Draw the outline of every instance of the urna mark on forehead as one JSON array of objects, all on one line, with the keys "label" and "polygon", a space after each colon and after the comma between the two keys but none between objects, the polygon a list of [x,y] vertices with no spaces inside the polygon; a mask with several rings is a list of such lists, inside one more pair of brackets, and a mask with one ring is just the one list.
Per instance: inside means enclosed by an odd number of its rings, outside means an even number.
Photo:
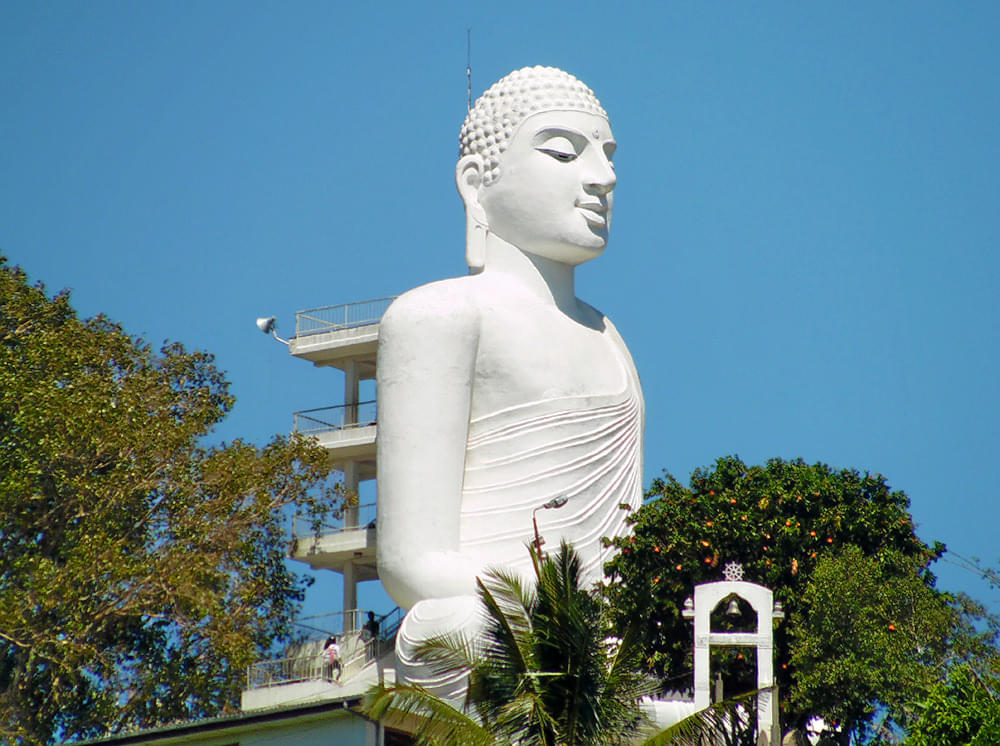
[{"label": "urna mark on forehead", "polygon": [[489,185],[499,178],[501,157],[519,124],[528,116],[545,111],[568,110],[587,112],[608,119],[607,114],[591,89],[573,75],[554,67],[534,66],[514,71],[493,84],[476,102],[468,114],[460,133],[460,158],[474,153],[483,158],[483,185]]}]

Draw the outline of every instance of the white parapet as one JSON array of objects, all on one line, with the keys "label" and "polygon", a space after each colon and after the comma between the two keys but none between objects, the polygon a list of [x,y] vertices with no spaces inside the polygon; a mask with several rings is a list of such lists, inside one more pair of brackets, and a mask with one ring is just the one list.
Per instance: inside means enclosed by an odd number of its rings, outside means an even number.
[{"label": "white parapet", "polygon": [[362,526],[312,536],[296,537],[289,555],[291,559],[306,563],[314,570],[323,569],[343,573],[345,565],[349,562],[353,565],[357,581],[373,580],[378,578],[376,563],[376,531],[374,527]]},{"label": "white parapet", "polygon": [[295,337],[290,340],[289,351],[293,356],[308,360],[318,366],[330,366],[343,369],[345,361],[354,358],[369,358],[372,362],[372,368],[369,375],[361,375],[365,378],[374,377],[374,360],[376,352],[378,336],[378,323],[366,326],[314,334],[304,337]]},{"label": "white parapet", "polygon": [[[241,694],[241,710],[246,711],[269,709],[292,704],[361,698],[374,684],[381,682],[389,687],[395,683],[394,655],[391,644],[370,640],[366,644],[356,637],[354,645],[349,634],[342,644],[345,651],[352,650],[335,679],[317,655],[312,656],[261,662],[252,666],[248,684]],[[380,642],[376,655],[371,648],[373,642]]]},{"label": "white parapet", "polygon": [[318,308],[301,311],[296,314],[296,336],[289,341],[289,351],[294,356],[311,361],[318,366],[331,366],[344,369],[346,362],[353,359],[359,362],[359,374],[362,379],[374,377],[374,370],[378,333],[379,320],[394,298],[383,298],[362,302]]}]

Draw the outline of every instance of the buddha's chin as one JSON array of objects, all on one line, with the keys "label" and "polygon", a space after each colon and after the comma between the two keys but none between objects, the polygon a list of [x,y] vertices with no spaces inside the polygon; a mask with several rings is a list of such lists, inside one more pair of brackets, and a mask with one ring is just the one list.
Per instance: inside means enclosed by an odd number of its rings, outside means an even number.
[{"label": "buddha's chin", "polygon": [[541,246],[523,249],[528,253],[560,263],[572,266],[577,266],[600,256],[605,250],[607,243],[606,237],[595,236],[592,239],[571,244],[565,243],[554,245]]},{"label": "buddha's chin", "polygon": [[591,247],[577,248],[572,257],[568,257],[565,263],[570,264],[575,266],[599,257],[604,251],[606,247],[606,242],[601,242],[599,245]]}]

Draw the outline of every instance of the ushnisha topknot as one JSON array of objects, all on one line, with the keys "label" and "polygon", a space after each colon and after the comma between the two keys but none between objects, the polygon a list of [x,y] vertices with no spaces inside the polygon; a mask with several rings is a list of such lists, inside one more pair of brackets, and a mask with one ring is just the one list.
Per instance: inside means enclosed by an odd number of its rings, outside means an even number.
[{"label": "ushnisha topknot", "polygon": [[485,165],[483,183],[488,186],[500,177],[500,157],[518,124],[528,116],[542,111],[561,110],[581,111],[609,118],[591,89],[571,74],[554,67],[534,66],[514,71],[499,80],[480,96],[468,114],[460,133],[460,157],[475,153],[482,157]]}]

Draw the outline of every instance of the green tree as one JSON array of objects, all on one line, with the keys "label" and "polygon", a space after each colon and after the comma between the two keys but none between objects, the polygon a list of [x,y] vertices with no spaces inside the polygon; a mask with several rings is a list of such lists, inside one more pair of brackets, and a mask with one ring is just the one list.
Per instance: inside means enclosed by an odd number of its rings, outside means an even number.
[{"label": "green tree", "polygon": [[840,741],[846,744],[852,734],[859,742],[885,734],[887,722],[871,725],[880,706],[886,708],[891,721],[906,724],[915,698],[921,696],[944,676],[948,659],[949,641],[957,623],[957,612],[922,579],[912,560],[889,550],[877,556],[865,556],[858,547],[849,545],[819,561],[789,620],[791,631],[791,667],[796,673],[791,692],[791,707],[821,712],[827,721],[846,725],[840,732]]},{"label": "green tree", "polygon": [[[820,598],[818,588],[805,595],[817,568],[824,559],[850,557],[845,550],[877,562],[884,577],[891,576],[912,590],[920,588],[921,604],[936,611],[931,617],[943,627],[920,631],[929,637],[922,641],[900,637],[914,644],[898,647],[897,663],[917,663],[940,648],[942,637],[950,633],[948,598],[934,590],[929,564],[945,550],[942,544],[926,545],[916,536],[905,493],[892,490],[881,475],[833,469],[826,465],[774,459],[761,466],[748,466],[735,456],[721,458],[710,468],[695,470],[687,488],[668,474],[655,481],[647,495],[647,503],[632,516],[634,535],[615,541],[621,552],[608,566],[608,591],[622,624],[641,619],[640,638],[648,653],[648,665],[663,680],[665,689],[690,687],[692,668],[692,628],[681,616],[684,601],[696,584],[720,579],[724,563],[741,562],[747,579],[771,587],[789,615],[775,631],[776,683],[779,687],[784,728],[801,728],[813,715],[839,721],[844,733],[862,726],[880,702],[884,691],[842,690],[837,695],[856,698],[851,709],[832,709],[830,698],[807,676],[814,657],[806,652],[813,635],[825,634],[823,625],[809,615],[818,605],[803,605],[803,598]],[[727,694],[754,686],[752,670],[738,659],[739,652],[732,648],[717,661],[727,679]],[[828,622],[844,623],[865,610],[864,599],[843,593],[826,596]],[[849,647],[823,650],[831,667],[855,654]],[[882,669],[887,664],[870,647],[866,659],[871,668]],[[878,623],[884,623],[901,598],[886,600]],[[731,628],[746,628],[754,621],[745,609]],[[719,613],[719,629],[731,622]]]},{"label": "green tree", "polygon": [[[921,698],[907,704],[911,716],[907,727],[908,735],[904,742],[908,746],[928,746],[945,743],[956,746],[983,746],[1000,743],[1000,650],[997,645],[1000,634],[1000,616],[989,612],[984,605],[964,595],[958,595],[955,600],[959,613],[957,629],[953,632],[947,676],[941,676]],[[977,559],[956,556],[959,564],[983,577],[994,590],[1000,589],[1000,577],[995,568],[983,567]]]},{"label": "green tree", "polygon": [[972,665],[964,664],[953,668],[946,679],[936,683],[931,689],[926,698],[918,704],[919,715],[910,727],[905,742],[906,746],[938,746],[943,743],[952,746],[993,746],[1000,742],[1000,668],[995,669],[993,673],[980,673]]},{"label": "green tree", "polygon": [[565,542],[554,556],[539,560],[533,551],[538,583],[528,588],[518,576],[496,569],[479,582],[479,595],[488,615],[484,635],[474,640],[457,637],[438,638],[427,643],[419,653],[443,673],[470,672],[465,712],[446,703],[413,686],[402,686],[374,692],[368,711],[375,718],[421,715],[424,723],[418,735],[431,744],[513,744],[542,746],[627,743],[645,722],[639,699],[655,690],[655,682],[640,669],[641,655],[629,633],[620,640],[611,639],[607,608],[600,596],[580,588],[580,556]]},{"label": "green tree", "polygon": [[17,744],[88,736],[216,713],[235,705],[245,666],[289,633],[289,625],[303,595],[305,583],[286,568],[282,511],[295,502],[318,521],[331,505],[324,451],[303,441],[276,438],[263,449],[239,441],[212,448],[202,442],[233,405],[227,382],[207,354],[170,344],[157,353],[106,318],[78,319],[65,292],[51,297],[0,256],[0,740]]},{"label": "green tree", "polygon": [[658,682],[644,670],[642,652],[633,633],[626,631],[622,638],[612,637],[610,608],[603,593],[580,587],[580,558],[565,541],[554,557],[539,557],[531,547],[537,582],[526,588],[520,577],[496,570],[477,583],[486,618],[485,630],[479,638],[443,637],[428,641],[418,653],[444,675],[468,674],[468,690],[463,704],[446,701],[417,686],[373,687],[362,710],[369,716],[416,734],[417,742],[429,746],[580,746],[626,744],[653,746],[718,744],[720,736],[732,736],[732,724],[739,710],[752,710],[752,699],[718,703],[666,729],[658,731],[641,710],[641,699],[655,691]]}]

